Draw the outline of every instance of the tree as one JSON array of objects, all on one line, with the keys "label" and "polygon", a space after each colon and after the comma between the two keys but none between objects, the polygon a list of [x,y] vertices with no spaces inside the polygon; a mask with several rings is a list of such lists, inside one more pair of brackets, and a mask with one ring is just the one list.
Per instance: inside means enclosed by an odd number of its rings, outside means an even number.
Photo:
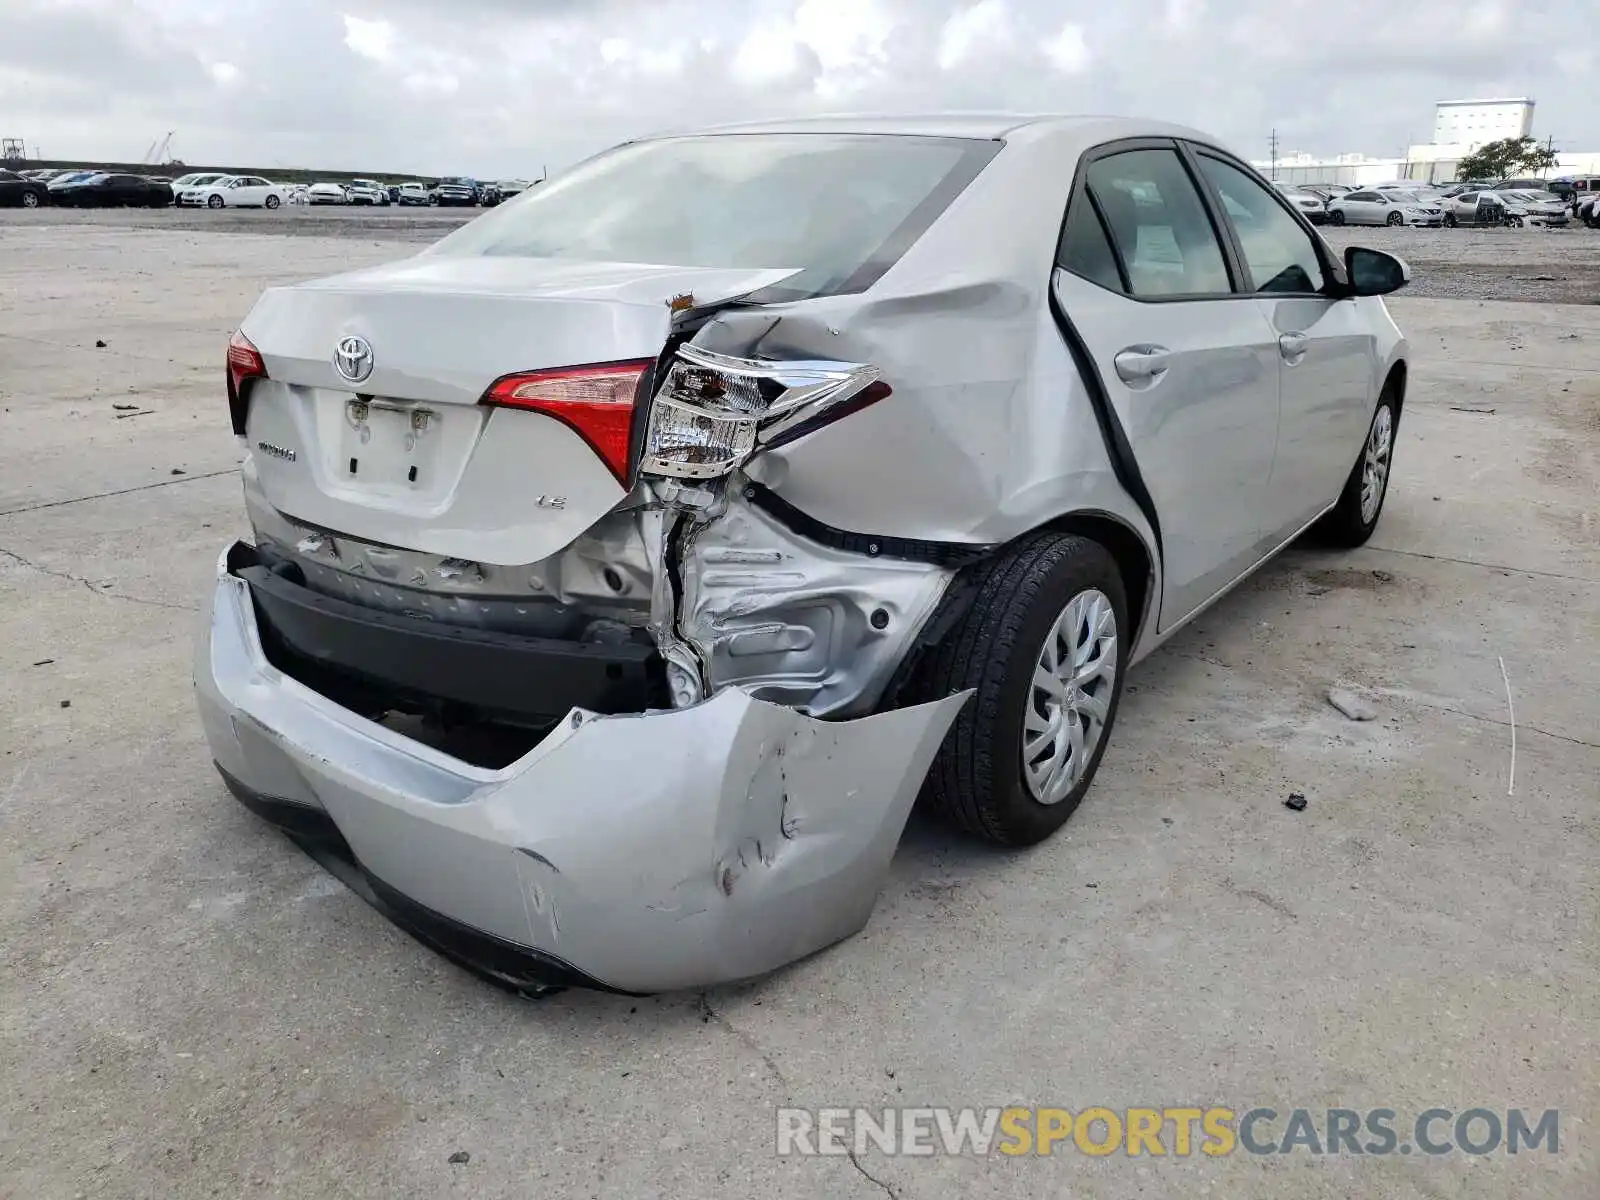
[{"label": "tree", "polygon": [[1518,138],[1507,138],[1487,143],[1459,161],[1456,170],[1457,178],[1465,180],[1497,180],[1520,174],[1538,174],[1558,165],[1556,154],[1529,135]]}]

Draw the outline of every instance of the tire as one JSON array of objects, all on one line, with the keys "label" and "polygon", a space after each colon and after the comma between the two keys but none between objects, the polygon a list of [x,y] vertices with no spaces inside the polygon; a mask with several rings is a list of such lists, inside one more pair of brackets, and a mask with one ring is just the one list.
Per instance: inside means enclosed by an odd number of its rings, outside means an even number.
[{"label": "tire", "polygon": [[[1353,549],[1367,543],[1380,520],[1392,469],[1394,441],[1398,426],[1398,415],[1392,394],[1386,389],[1381,395],[1369,426],[1369,432],[1335,507],[1324,516],[1313,531],[1319,541],[1337,548]],[[1375,499],[1369,504],[1364,504],[1369,460],[1374,463],[1381,461],[1381,471],[1376,486]]]},{"label": "tire", "polygon": [[1335,210],[1329,214],[1328,218],[1331,224],[1337,227],[1343,227],[1346,223],[1346,214],[1341,210]]},{"label": "tire", "polygon": [[1404,223],[1404,216],[1396,211],[1395,213],[1390,213],[1386,219],[1386,224],[1392,227],[1402,226]]},{"label": "tire", "polygon": [[[1121,694],[1129,649],[1125,591],[1117,564],[1103,545],[1080,536],[1046,533],[1032,536],[984,566],[972,607],[930,655],[920,672],[922,698],[933,699],[972,688],[976,693],[958,715],[930,770],[923,797],[936,812],[966,831],[1005,846],[1038,844],[1059,829],[1079,806],[1094,777],[1109,740]],[[1036,673],[1045,671],[1047,654],[1060,658],[1059,626],[1078,624],[1067,640],[1069,663],[1085,629],[1075,605],[1091,605],[1102,621],[1109,612],[1110,639],[1095,638],[1089,646],[1101,669],[1076,695],[1086,706],[1036,686]],[[1077,728],[1076,768],[1061,778],[1050,802],[1041,801],[1037,787],[1049,791],[1047,783],[1027,779],[1025,736],[1035,735],[1034,760],[1057,761],[1064,745],[1072,747],[1069,728]],[[1086,710],[1091,699],[1100,718],[1097,731]],[[1054,741],[1049,741],[1049,724],[1058,728]]]},{"label": "tire", "polygon": [[268,195],[264,201],[264,205],[267,209],[272,210],[279,208],[281,203],[280,198],[274,195]]},{"label": "tire", "polygon": [[1447,213],[1443,219],[1443,224],[1445,228],[1457,228],[1457,222],[1454,215]]},{"label": "tire", "polygon": [[434,195],[430,195],[428,202],[430,206],[437,207],[441,205],[438,197]]},{"label": "tire", "polygon": [[40,200],[36,192],[30,191],[23,191],[21,199],[21,203],[24,208],[37,208],[40,204]]},{"label": "tire", "polygon": [[225,204],[224,199],[219,195],[211,195],[207,201],[207,207],[214,210],[223,208]]}]

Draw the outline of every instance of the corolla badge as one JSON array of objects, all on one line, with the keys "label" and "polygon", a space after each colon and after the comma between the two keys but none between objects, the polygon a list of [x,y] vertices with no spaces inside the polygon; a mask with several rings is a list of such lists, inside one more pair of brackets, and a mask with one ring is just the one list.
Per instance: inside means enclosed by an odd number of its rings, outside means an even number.
[{"label": "corolla badge", "polygon": [[343,337],[337,344],[333,359],[337,371],[342,378],[353,384],[362,382],[370,376],[374,363],[373,351],[366,339],[357,335]]}]

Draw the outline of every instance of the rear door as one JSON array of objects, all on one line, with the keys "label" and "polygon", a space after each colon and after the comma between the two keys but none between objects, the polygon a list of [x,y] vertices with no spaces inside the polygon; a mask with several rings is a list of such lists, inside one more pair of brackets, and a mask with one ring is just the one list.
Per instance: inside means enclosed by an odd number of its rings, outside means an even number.
[{"label": "rear door", "polygon": [[1289,211],[1280,198],[1242,165],[1208,148],[1194,147],[1195,160],[1225,225],[1233,236],[1247,286],[1276,340],[1281,412],[1272,476],[1264,500],[1272,543],[1281,543],[1305,526],[1337,498],[1365,436],[1370,415],[1370,389],[1375,346],[1369,323],[1355,302],[1328,297],[1329,268],[1316,235]]},{"label": "rear door", "polygon": [[1200,188],[1174,142],[1145,140],[1103,147],[1086,158],[1070,202],[1053,284],[1060,307],[1089,351],[1159,523],[1165,561],[1159,627],[1165,629],[1187,616],[1254,563],[1263,537],[1262,517],[1277,433],[1279,398],[1278,352],[1271,329],[1258,306],[1238,289],[1219,234],[1202,201]]}]

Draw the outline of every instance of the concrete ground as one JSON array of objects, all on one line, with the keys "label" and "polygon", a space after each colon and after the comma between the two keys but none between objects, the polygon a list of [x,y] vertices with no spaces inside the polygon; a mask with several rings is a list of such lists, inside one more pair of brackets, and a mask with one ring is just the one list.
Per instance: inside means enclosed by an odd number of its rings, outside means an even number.
[{"label": "concrete ground", "polygon": [[[207,762],[188,683],[195,610],[223,541],[244,531],[221,376],[225,337],[264,285],[397,256],[391,242],[34,221],[0,225],[0,1071],[0,1197],[931,1196],[1592,1197],[1600,1193],[1600,956],[1596,943],[1600,849],[1600,308],[1405,298],[1392,303],[1416,356],[1387,513],[1371,546],[1349,555],[1293,549],[1135,672],[1100,779],[1066,831],[1030,853],[998,853],[914,820],[870,926],[857,938],[749,986],[642,1001],[573,992],[536,1004],[494,992],[399,933],[226,795]],[[1560,1153],[1443,1157],[1109,1158],[777,1158],[776,1105],[1209,1105],[1397,1109],[1403,1123],[1427,1108],[1560,1109]],[[1355,687],[1379,710],[1372,723],[1350,722],[1324,702],[1331,685]]]}]

